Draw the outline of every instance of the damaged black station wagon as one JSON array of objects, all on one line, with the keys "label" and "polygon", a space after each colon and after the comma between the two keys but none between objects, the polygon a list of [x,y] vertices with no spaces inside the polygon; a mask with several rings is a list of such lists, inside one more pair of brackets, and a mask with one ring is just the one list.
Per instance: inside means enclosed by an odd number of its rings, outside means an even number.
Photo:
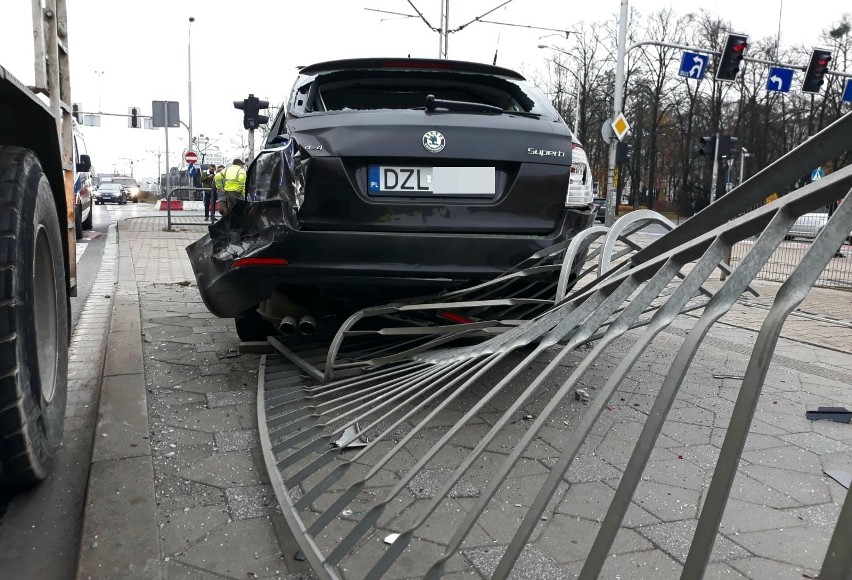
[{"label": "damaged black station wagon", "polygon": [[241,339],[258,340],[273,330],[310,332],[319,317],[492,278],[544,248],[563,241],[592,224],[592,179],[584,151],[573,142],[571,131],[544,95],[517,73],[500,67],[460,61],[376,58],[326,62],[302,68],[291,95],[274,122],[264,149],[249,169],[246,203],[240,203],[188,250],[205,305],[217,316],[235,318]]}]

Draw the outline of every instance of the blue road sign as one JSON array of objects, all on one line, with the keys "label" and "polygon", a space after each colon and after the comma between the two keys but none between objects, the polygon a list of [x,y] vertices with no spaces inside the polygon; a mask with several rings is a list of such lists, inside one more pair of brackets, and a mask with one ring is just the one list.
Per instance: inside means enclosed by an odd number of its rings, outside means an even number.
[{"label": "blue road sign", "polygon": [[812,171],[811,176],[811,182],[821,179],[824,175],[824,172],[821,167]]},{"label": "blue road sign", "polygon": [[777,92],[788,93],[791,87],[794,70],[785,68],[775,67],[770,67],[769,74],[767,81],[766,90],[772,92]]},{"label": "blue road sign", "polygon": [[684,51],[679,71],[679,75],[685,77],[699,80],[703,78],[707,69],[709,58],[710,56]]},{"label": "blue road sign", "polygon": [[852,79],[847,79],[845,86],[844,93],[843,91],[842,101],[847,102],[852,102]]}]

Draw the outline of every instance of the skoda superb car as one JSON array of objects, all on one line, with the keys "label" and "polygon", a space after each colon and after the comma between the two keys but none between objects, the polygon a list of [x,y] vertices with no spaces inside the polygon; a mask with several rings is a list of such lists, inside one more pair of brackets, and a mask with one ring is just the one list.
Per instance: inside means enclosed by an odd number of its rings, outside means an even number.
[{"label": "skoda superb car", "polygon": [[331,308],[362,306],[492,278],[545,248],[565,240],[591,225],[593,219],[591,171],[569,128],[543,94],[518,73],[501,67],[458,61],[414,59],[357,59],[321,63],[302,68],[291,94],[273,123],[265,148],[248,170],[247,202],[238,204],[188,250],[204,303],[218,316],[235,318],[242,339],[263,337],[263,326]]}]

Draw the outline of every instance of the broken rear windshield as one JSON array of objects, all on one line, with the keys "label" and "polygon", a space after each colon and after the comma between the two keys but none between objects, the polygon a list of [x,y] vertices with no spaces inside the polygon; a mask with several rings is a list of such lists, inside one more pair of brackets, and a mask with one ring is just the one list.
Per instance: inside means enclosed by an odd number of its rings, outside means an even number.
[{"label": "broken rear windshield", "polygon": [[358,110],[362,111],[381,110],[424,109],[427,95],[434,95],[437,99],[485,104],[499,108],[507,113],[530,113],[552,119],[558,117],[541,93],[529,83],[488,75],[442,71],[394,70],[346,70],[302,78],[296,88],[291,102],[290,113],[299,116],[303,114]]}]

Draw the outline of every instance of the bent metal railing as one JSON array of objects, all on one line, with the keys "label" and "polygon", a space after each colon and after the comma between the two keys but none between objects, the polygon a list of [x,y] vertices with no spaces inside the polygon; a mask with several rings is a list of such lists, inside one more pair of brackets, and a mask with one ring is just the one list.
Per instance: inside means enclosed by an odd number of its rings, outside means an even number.
[{"label": "bent metal railing", "polygon": [[[320,577],[375,578],[386,576],[436,578],[448,571],[498,495],[526,465],[525,458],[545,429],[551,429],[563,404],[575,396],[600,357],[622,337],[628,347],[575,424],[563,429],[567,438],[535,493],[514,505],[522,507],[490,573],[497,579],[510,576],[570,467],[621,384],[648,348],[685,311],[692,310],[697,318],[666,371],[611,502],[581,569],[580,579],[596,578],[600,574],[665,422],[699,348],[714,325],[740,298],[800,215],[844,199],[780,289],[754,343],[680,578],[703,578],[782,325],[812,287],[849,232],[852,221],[852,166],[738,217],[744,209],[848,148],[852,117],[847,115],[699,214],[646,247],[636,246],[628,234],[643,215],[617,223],[611,230],[592,228],[556,251],[557,263],[541,262],[544,255],[488,284],[423,301],[362,311],[349,320],[331,345],[305,345],[298,353],[271,339],[284,356],[269,357],[262,366],[258,397],[259,424],[266,462],[277,498],[307,560]],[[847,494],[824,560],[820,578],[848,578],[852,570],[852,495]],[[539,298],[517,298],[498,295],[535,267],[561,273]],[[443,473],[413,515],[409,513],[391,537],[387,526],[430,465]],[[703,287],[735,243],[755,236],[751,249],[715,293]],[[451,332],[417,318],[424,310],[478,313],[461,319]],[[446,506],[467,478],[483,486],[458,514],[447,515]],[[524,418],[524,426],[508,452],[494,453],[494,447],[533,401],[541,408]],[[431,543],[421,541],[429,526],[445,519],[446,532]],[[383,322],[358,335],[354,325],[372,317]],[[556,377],[570,369],[567,379]]]}]

